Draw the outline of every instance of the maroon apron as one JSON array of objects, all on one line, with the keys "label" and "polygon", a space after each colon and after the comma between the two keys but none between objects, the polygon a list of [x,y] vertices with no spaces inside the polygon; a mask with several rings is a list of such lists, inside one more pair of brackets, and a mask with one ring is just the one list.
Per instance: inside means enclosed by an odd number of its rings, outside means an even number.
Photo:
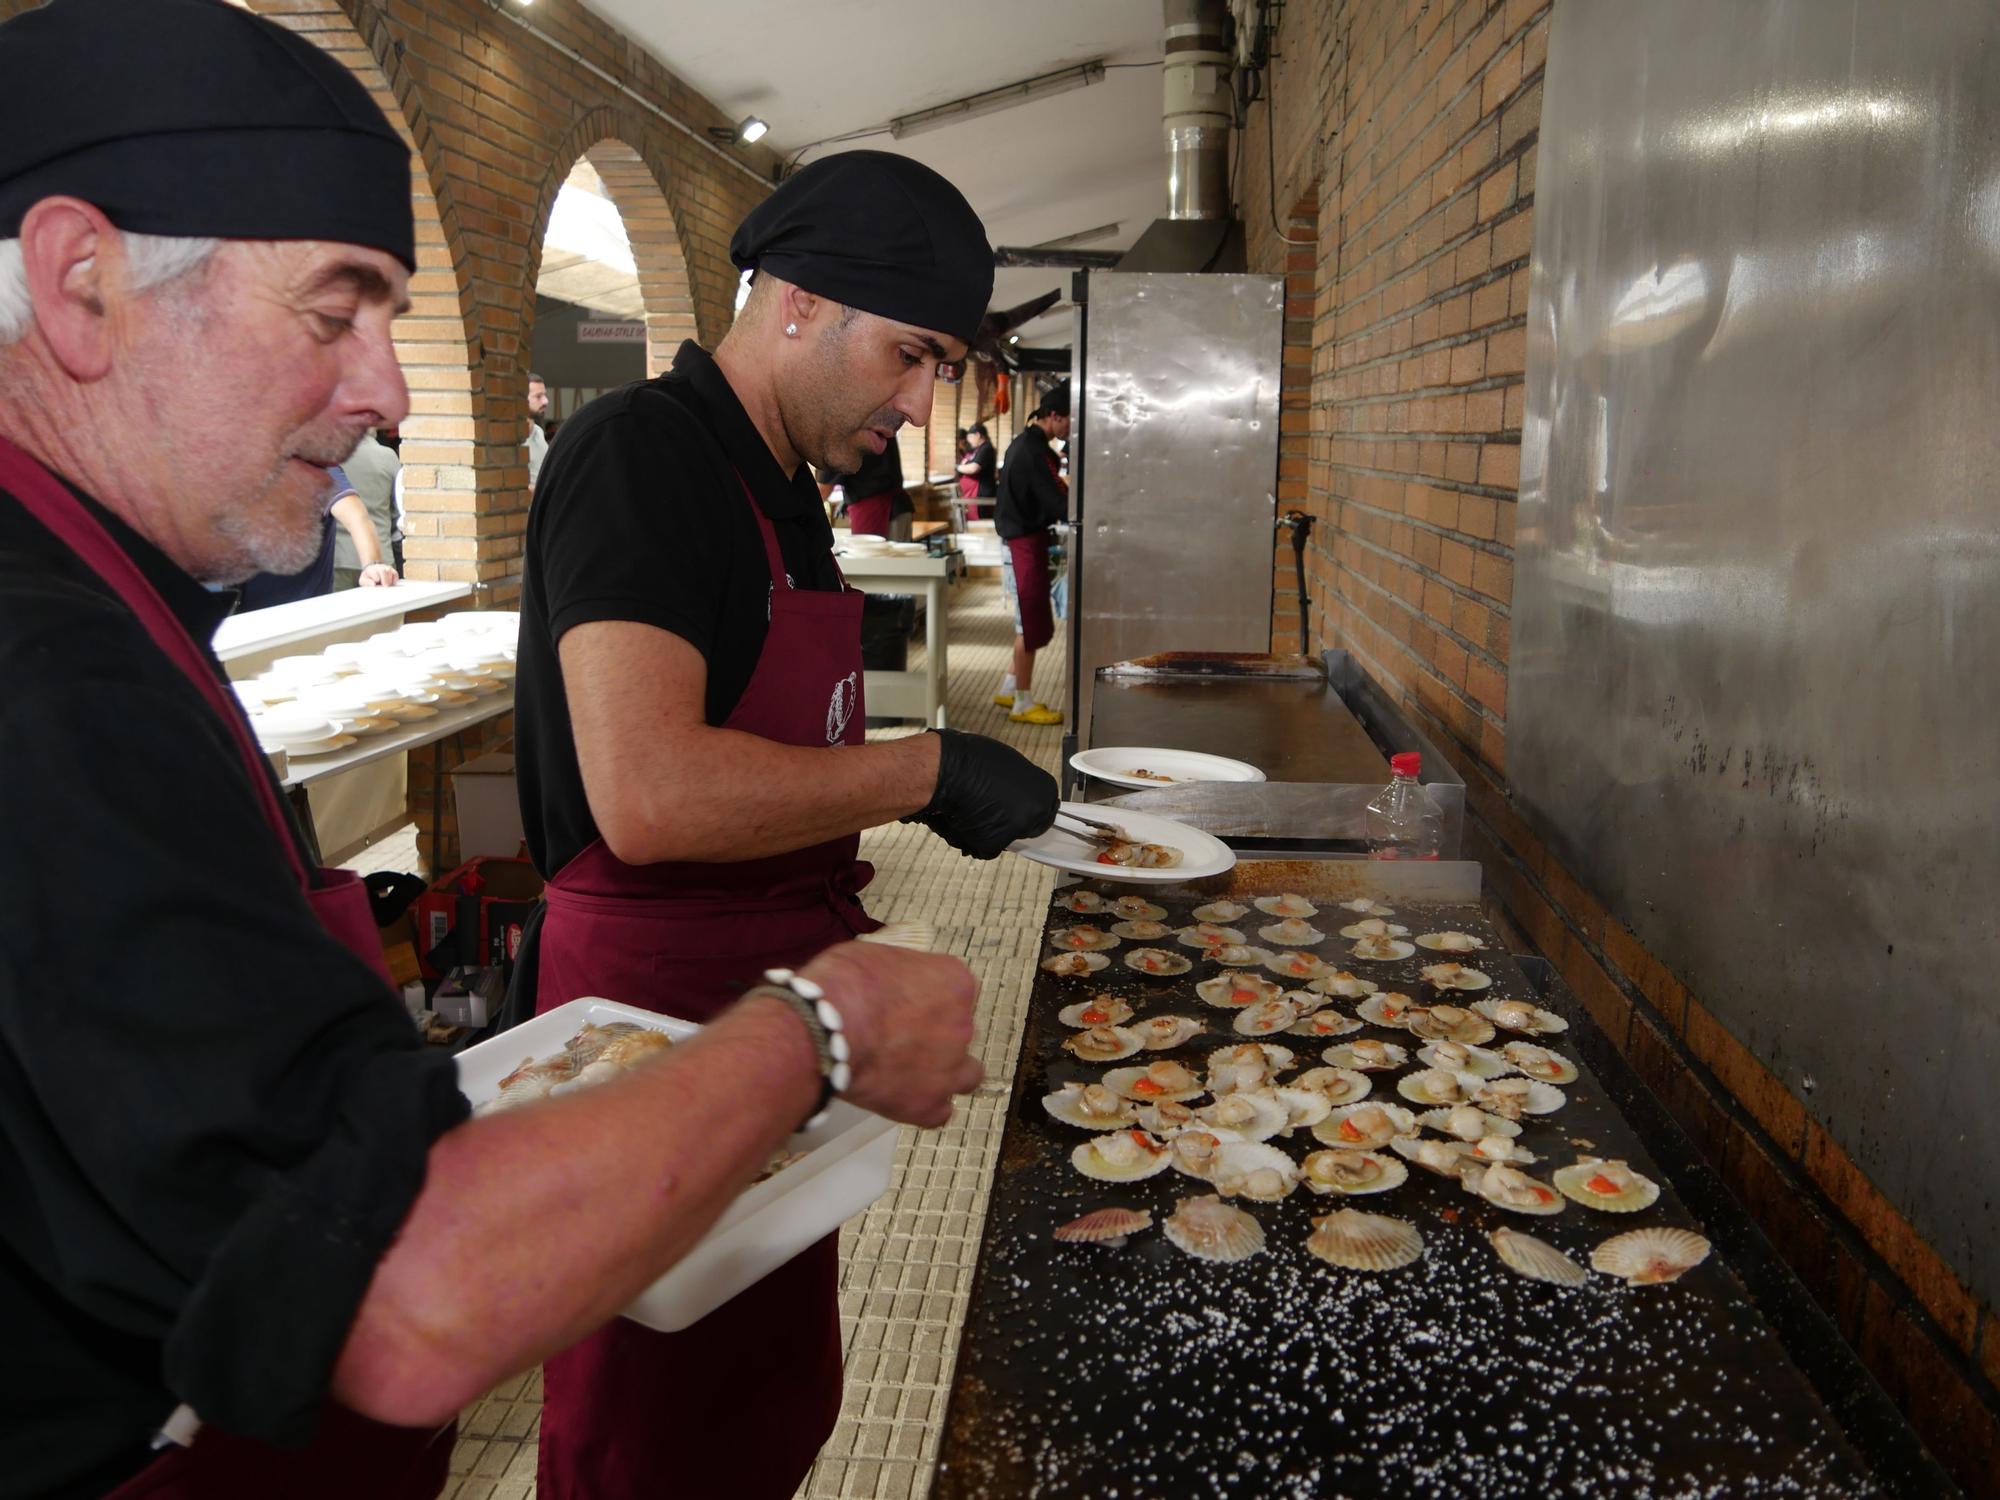
[{"label": "maroon apron", "polygon": [[885,492],[877,495],[847,501],[846,512],[851,535],[871,535],[887,538],[893,517],[895,493]]},{"label": "maroon apron", "polygon": [[[687,1329],[662,1334],[621,1318],[546,1363],[538,1474],[540,1500],[790,1500],[833,1428],[842,1398],[835,1236],[829,1236]],[[583,996],[600,996],[705,1023],[773,966],[797,967],[824,948],[877,926],[855,899],[874,871],[858,859],[859,836],[850,835],[800,850],[743,862],[627,865],[596,839],[550,878],[538,941],[537,1008],[541,1012]],[[769,629],[751,680],[725,727],[784,744],[822,748],[863,743],[861,640],[862,593],[795,590],[787,575],[774,530],[745,485],[744,494],[759,527],[771,579]]]},{"label": "maroon apron", "polygon": [[[282,1450],[205,1427],[188,1447],[172,1448],[111,1494],[108,1500],[208,1500],[229,1496],[286,1496],[301,1500],[341,1500],[364,1491],[374,1500],[434,1500],[446,1477],[453,1436],[451,1423],[433,1431],[391,1427],[328,1404],[313,1442],[302,1450]],[[327,933],[362,958],[387,982],[388,971],[363,882],[353,872],[306,868],[260,751],[233,694],[220,683],[204,654],[140,570],[75,496],[36,460],[0,437],[0,488],[12,494],[115,593],[227,726],[267,824],[291,865],[303,893]]]}]

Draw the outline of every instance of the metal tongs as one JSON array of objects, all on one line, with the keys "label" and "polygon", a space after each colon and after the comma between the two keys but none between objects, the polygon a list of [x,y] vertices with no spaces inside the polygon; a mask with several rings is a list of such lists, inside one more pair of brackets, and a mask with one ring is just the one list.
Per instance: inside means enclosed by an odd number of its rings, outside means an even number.
[{"label": "metal tongs", "polygon": [[1082,840],[1108,846],[1138,842],[1122,827],[1061,809],[1055,817],[1062,831]]}]

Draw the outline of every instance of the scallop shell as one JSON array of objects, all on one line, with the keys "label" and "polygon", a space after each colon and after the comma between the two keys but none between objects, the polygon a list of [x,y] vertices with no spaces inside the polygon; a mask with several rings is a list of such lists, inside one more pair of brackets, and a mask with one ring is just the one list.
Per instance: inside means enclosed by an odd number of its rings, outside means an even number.
[{"label": "scallop shell", "polygon": [[596,1064],[622,1069],[629,1068],[651,1056],[673,1048],[673,1039],[663,1031],[641,1026],[635,1030],[612,1038],[597,1055]]},{"label": "scallop shell", "polygon": [[1182,1132],[1199,1127],[1200,1123],[1186,1103],[1170,1101],[1137,1106],[1136,1122],[1142,1128],[1163,1139],[1172,1139]]},{"label": "scallop shell", "polygon": [[1143,1103],[1182,1100],[1198,1096],[1206,1091],[1199,1079],[1183,1065],[1171,1060],[1160,1060],[1145,1066],[1136,1066],[1109,1070],[1102,1080],[1105,1086],[1124,1097]]},{"label": "scallop shell", "polygon": [[1429,1041],[1449,1041],[1466,1046],[1476,1046],[1492,1040],[1495,1034],[1494,1025],[1483,1016],[1456,1006],[1441,1004],[1429,1006],[1413,1006],[1406,1016],[1403,1024],[1413,1035]]},{"label": "scallop shell", "polygon": [[1331,965],[1310,952],[1295,951],[1267,955],[1263,962],[1266,968],[1282,977],[1297,981],[1316,980],[1331,971]]},{"label": "scallop shell", "polygon": [[1500,1163],[1516,1167],[1533,1164],[1539,1160],[1538,1155],[1519,1144],[1518,1139],[1498,1132],[1481,1138],[1472,1144],[1470,1155],[1472,1159],[1484,1164]]},{"label": "scallop shell", "polygon": [[1435,988],[1474,991],[1490,988],[1492,978],[1480,970],[1452,962],[1426,966],[1420,970],[1422,979]]},{"label": "scallop shell", "polygon": [[[569,1070],[581,1069],[596,1061],[613,1042],[647,1028],[633,1022],[615,1022],[601,1025],[585,1022],[564,1046],[564,1054]],[[555,1063],[552,1057],[538,1064],[531,1059],[523,1063],[524,1069],[530,1066],[545,1068]],[[502,1079],[503,1087],[510,1080]]]},{"label": "scallop shell", "polygon": [[1288,1119],[1285,1133],[1289,1134],[1292,1130],[1312,1127],[1329,1116],[1334,1106],[1332,1102],[1324,1093],[1315,1090],[1295,1087],[1275,1087],[1270,1090],[1271,1095],[1286,1108]]},{"label": "scallop shell", "polygon": [[1421,933],[1415,940],[1418,946],[1430,951],[1453,953],[1484,951],[1488,945],[1476,935],[1453,931]]},{"label": "scallop shell", "polygon": [[1323,1061],[1335,1068],[1363,1072],[1386,1071],[1406,1066],[1409,1056],[1407,1050],[1397,1044],[1364,1038],[1351,1043],[1331,1046],[1322,1053]]},{"label": "scallop shell", "polygon": [[1051,945],[1064,951],[1077,952],[1101,952],[1117,947],[1119,939],[1109,932],[1091,925],[1079,925],[1055,930],[1050,935]]},{"label": "scallop shell", "polygon": [[1398,1137],[1387,1144],[1399,1156],[1437,1175],[1460,1181],[1467,1171],[1480,1165],[1473,1159],[1471,1146],[1464,1142],[1433,1139],[1429,1137],[1415,1138]]},{"label": "scallop shell", "polygon": [[[1660,1191],[1658,1184],[1617,1161],[1605,1162],[1593,1157],[1580,1157],[1576,1163],[1557,1170],[1552,1176],[1553,1183],[1566,1197],[1587,1207],[1615,1213],[1638,1212],[1657,1201]],[[1601,1178],[1622,1184],[1619,1191],[1609,1194],[1594,1190],[1588,1184]]]},{"label": "scallop shell", "polygon": [[1101,971],[1108,966],[1110,960],[1101,953],[1089,952],[1058,953],[1043,960],[1040,966],[1044,971],[1063,977],[1085,977]]},{"label": "scallop shell", "polygon": [[1265,1241],[1264,1230],[1251,1215],[1214,1195],[1178,1200],[1174,1213],[1162,1224],[1163,1233],[1176,1247],[1197,1258],[1226,1263],[1241,1260],[1262,1251]]},{"label": "scallop shell", "polygon": [[1153,1219],[1149,1210],[1118,1207],[1107,1207],[1091,1211],[1052,1230],[1052,1238],[1063,1242],[1100,1244],[1110,1248],[1122,1246],[1130,1236],[1151,1227]]},{"label": "scallop shell", "polygon": [[1573,1062],[1549,1050],[1527,1042],[1516,1041],[1505,1044],[1499,1053],[1514,1067],[1527,1076],[1555,1085],[1564,1085],[1574,1082],[1579,1076],[1579,1071]]},{"label": "scallop shell", "polygon": [[[1517,1137],[1522,1127],[1517,1123],[1485,1112],[1472,1105],[1462,1105],[1448,1108],[1433,1109],[1417,1117],[1420,1125],[1465,1142],[1474,1142],[1489,1136]],[[1469,1131],[1456,1128],[1453,1118],[1461,1110],[1469,1110],[1477,1122]]]},{"label": "scallop shell", "polygon": [[[1477,1102],[1495,1114],[1511,1118],[1517,1113],[1536,1116],[1550,1114],[1563,1107],[1567,1100],[1562,1091],[1548,1084],[1517,1075],[1487,1081],[1477,1094]],[[1517,1086],[1526,1084],[1525,1091]]]},{"label": "scallop shell", "polygon": [[1561,1286],[1580,1286],[1587,1278],[1586,1270],[1560,1251],[1538,1238],[1501,1226],[1488,1234],[1489,1242],[1502,1263],[1524,1277]]},{"label": "scallop shell", "polygon": [[1110,904],[1110,910],[1123,920],[1129,922],[1147,921],[1160,922],[1167,917],[1166,909],[1140,896],[1128,894],[1115,898]]},{"label": "scallop shell", "polygon": [[1178,1172],[1206,1181],[1212,1176],[1220,1151],[1226,1142],[1237,1138],[1225,1130],[1205,1129],[1195,1126],[1181,1129],[1169,1142],[1171,1164]]},{"label": "scallop shell", "polygon": [[1319,909],[1304,896],[1294,893],[1284,893],[1276,896],[1256,898],[1253,903],[1256,909],[1270,916],[1283,919],[1297,918],[1301,919],[1310,918],[1317,915]]},{"label": "scallop shell", "polygon": [[1473,1008],[1501,1029],[1530,1035],[1553,1034],[1568,1031],[1568,1021],[1525,1001],[1495,1000],[1474,1001]]},{"label": "scallop shell", "polygon": [[1282,945],[1305,947],[1324,941],[1326,935],[1303,918],[1289,918],[1260,927],[1257,934],[1262,940]]},{"label": "scallop shell", "polygon": [[1285,1152],[1275,1147],[1248,1140],[1222,1144],[1208,1179],[1223,1197],[1245,1197],[1262,1202],[1280,1202],[1295,1189],[1299,1180],[1299,1168]]},{"label": "scallop shell", "polygon": [[1356,940],[1367,938],[1401,938],[1407,936],[1409,929],[1404,926],[1387,922],[1380,918],[1369,918],[1339,929],[1339,935],[1345,939]]},{"label": "scallop shell", "polygon": [[1382,987],[1372,981],[1345,971],[1334,971],[1312,981],[1307,987],[1315,992],[1341,998],[1358,999],[1378,992]]},{"label": "scallop shell", "polygon": [[1397,1082],[1397,1091],[1406,1100],[1429,1108],[1468,1102],[1480,1086],[1480,1080],[1441,1069],[1430,1069],[1402,1076]]},{"label": "scallop shell", "polygon": [[1205,1030],[1203,1023],[1196,1018],[1179,1015],[1165,1015],[1146,1019],[1129,1028],[1139,1036],[1145,1050],[1167,1050],[1182,1044]]},{"label": "scallop shell", "polygon": [[1342,909],[1364,916],[1389,917],[1395,914],[1393,908],[1369,898],[1361,897],[1339,903]]},{"label": "scallop shell", "polygon": [[1141,1039],[1133,1032],[1122,1027],[1099,1025],[1071,1035],[1064,1040],[1063,1047],[1083,1061],[1099,1063],[1121,1060],[1141,1050]]},{"label": "scallop shell", "polygon": [[1064,1025],[1080,1029],[1098,1026],[1119,1026],[1133,1015],[1132,1007],[1122,999],[1108,994],[1101,994],[1060,1009],[1057,1017]]},{"label": "scallop shell", "polygon": [[1241,1008],[1259,1001],[1276,998],[1282,994],[1282,987],[1260,976],[1241,971],[1227,971],[1220,975],[1195,984],[1195,994],[1206,1004],[1220,1008]]},{"label": "scallop shell", "polygon": [[1191,914],[1197,922],[1215,925],[1227,925],[1249,914],[1252,908],[1235,902],[1225,900],[1206,904],[1195,908]]},{"label": "scallop shell", "polygon": [[874,931],[857,935],[860,941],[918,951],[931,951],[935,948],[936,930],[931,924],[917,921],[893,921]]},{"label": "scallop shell", "polygon": [[1220,1134],[1230,1134],[1245,1142],[1261,1142],[1289,1127],[1289,1113],[1285,1104],[1263,1092],[1239,1091],[1221,1097],[1194,1112],[1202,1127]]},{"label": "scallop shell", "polygon": [[1128,968],[1144,974],[1159,976],[1183,975],[1191,970],[1193,964],[1186,958],[1155,947],[1143,947],[1130,950],[1122,956],[1122,962]]},{"label": "scallop shell", "polygon": [[1071,1154],[1072,1165],[1086,1176],[1105,1181],[1137,1181],[1157,1174],[1169,1167],[1168,1145],[1142,1131],[1128,1130],[1096,1137],[1076,1147]]},{"label": "scallop shell", "polygon": [[1113,924],[1109,931],[1119,938],[1146,943],[1158,942],[1171,935],[1174,930],[1168,924],[1155,920],[1124,920]]},{"label": "scallop shell", "polygon": [[1542,1216],[1551,1216],[1561,1212],[1565,1205],[1562,1195],[1549,1186],[1507,1165],[1496,1164],[1468,1170],[1463,1180],[1468,1189],[1495,1206],[1507,1211]]},{"label": "scallop shell", "polygon": [[1095,914],[1106,910],[1109,904],[1104,895],[1097,891],[1084,888],[1073,888],[1058,895],[1056,904],[1076,914]]},{"label": "scallop shell", "polygon": [[1415,950],[1411,944],[1398,939],[1382,937],[1378,938],[1362,938],[1353,944],[1351,953],[1354,958],[1374,962],[1387,962],[1398,961],[1410,957]]},{"label": "scallop shell", "polygon": [[1268,950],[1259,946],[1241,943],[1219,945],[1206,951],[1206,955],[1210,960],[1229,968],[1249,968],[1267,965],[1275,956]]},{"label": "scallop shell", "polygon": [[1294,1003],[1280,994],[1257,1002],[1240,1010],[1233,1020],[1232,1029],[1237,1035],[1258,1036],[1284,1031],[1298,1019],[1298,1013]]},{"label": "scallop shell", "polygon": [[1355,1270],[1386,1271],[1407,1266],[1422,1256],[1423,1240],[1415,1226],[1405,1221],[1349,1209],[1313,1219],[1313,1232],[1307,1242],[1307,1250],[1332,1264]]},{"label": "scallop shell", "polygon": [[[1042,1102],[1047,1112],[1057,1120],[1081,1129],[1096,1131],[1126,1128],[1134,1123],[1135,1110],[1130,1101],[1098,1085],[1084,1085],[1073,1083],[1065,1083],[1058,1092],[1044,1096]],[[1099,1101],[1099,1095],[1090,1093],[1093,1088],[1109,1095],[1115,1107],[1108,1114],[1093,1113],[1087,1105]]]},{"label": "scallop shell", "polygon": [[1335,1011],[1323,1009],[1301,1019],[1288,1028],[1291,1034],[1312,1037],[1332,1037],[1346,1035],[1361,1029],[1362,1022]]},{"label": "scallop shell", "polygon": [[1408,1168],[1393,1157],[1365,1151],[1327,1149],[1308,1154],[1302,1165],[1301,1181],[1316,1194],[1365,1195],[1387,1191],[1408,1180]]},{"label": "scallop shell", "polygon": [[1500,1054],[1488,1051],[1478,1046],[1446,1039],[1441,1041],[1433,1041],[1418,1051],[1417,1057],[1428,1066],[1472,1075],[1484,1079],[1496,1078],[1513,1071],[1513,1066]]},{"label": "scallop shell", "polygon": [[1295,1054],[1289,1049],[1276,1044],[1260,1042],[1246,1042],[1218,1048],[1209,1054],[1209,1086],[1216,1093],[1227,1093],[1238,1089],[1255,1088],[1294,1062]]},{"label": "scallop shell", "polygon": [[1323,1145],[1337,1149],[1378,1149],[1392,1144],[1395,1139],[1415,1136],[1418,1128],[1415,1116],[1409,1110],[1384,1102],[1364,1102],[1335,1108],[1327,1119],[1312,1128],[1312,1136]]},{"label": "scallop shell", "polygon": [[1396,992],[1370,994],[1355,1009],[1362,1020],[1377,1025],[1395,1028],[1405,1028],[1408,1014],[1415,1007],[1409,996]]},{"label": "scallop shell", "polygon": [[1592,1252],[1591,1267],[1605,1274],[1620,1277],[1635,1285],[1661,1284],[1678,1279],[1683,1273],[1704,1262],[1711,1250],[1710,1242],[1698,1234],[1677,1228],[1650,1228],[1627,1232],[1603,1242]]},{"label": "scallop shell", "polygon": [[1204,951],[1228,944],[1241,944],[1247,941],[1245,934],[1237,929],[1217,924],[1199,923],[1178,931],[1176,941],[1182,946]]},{"label": "scallop shell", "polygon": [[1369,1097],[1373,1089],[1373,1081],[1367,1074],[1337,1066],[1325,1066],[1313,1069],[1291,1081],[1291,1086],[1310,1090],[1324,1095],[1331,1105],[1338,1107],[1357,1103]]}]

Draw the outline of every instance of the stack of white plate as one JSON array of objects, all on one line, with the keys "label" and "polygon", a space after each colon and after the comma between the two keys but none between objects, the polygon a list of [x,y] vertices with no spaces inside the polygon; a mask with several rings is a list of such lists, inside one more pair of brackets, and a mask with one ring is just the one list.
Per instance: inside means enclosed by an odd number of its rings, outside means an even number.
[{"label": "stack of white plate", "polygon": [[329,753],[354,745],[355,736],[342,730],[333,719],[311,711],[288,708],[253,716],[252,724],[260,744],[266,750],[281,750],[294,759]]}]

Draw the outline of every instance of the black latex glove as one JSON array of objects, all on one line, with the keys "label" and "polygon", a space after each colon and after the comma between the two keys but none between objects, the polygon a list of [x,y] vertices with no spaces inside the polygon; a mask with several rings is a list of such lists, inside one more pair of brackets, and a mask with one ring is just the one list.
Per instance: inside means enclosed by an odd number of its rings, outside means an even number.
[{"label": "black latex glove", "polygon": [[902,821],[922,823],[966,855],[991,860],[1017,839],[1037,837],[1052,825],[1061,799],[1055,779],[1016,751],[991,738],[947,729],[930,731],[941,739],[936,789],[925,808]]}]

